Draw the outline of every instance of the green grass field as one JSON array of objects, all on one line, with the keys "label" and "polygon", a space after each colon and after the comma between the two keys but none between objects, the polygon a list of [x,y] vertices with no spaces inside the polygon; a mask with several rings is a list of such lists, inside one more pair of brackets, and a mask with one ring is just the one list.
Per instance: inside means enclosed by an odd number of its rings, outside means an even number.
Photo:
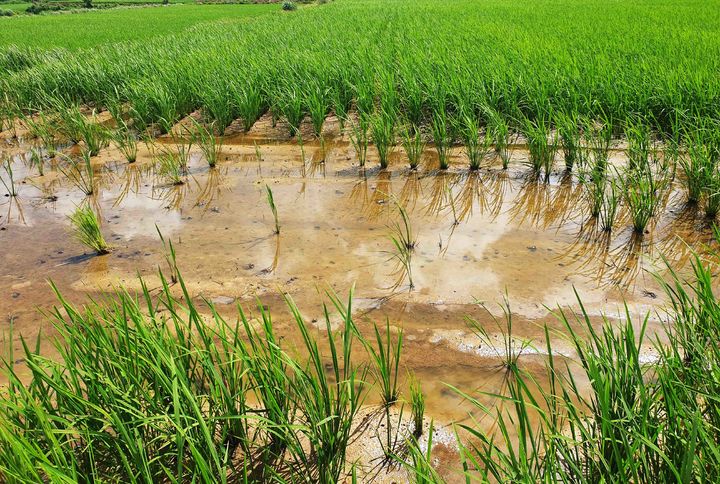
[{"label": "green grass field", "polygon": [[[43,49],[61,47],[71,49],[77,49],[91,47],[101,44],[135,40],[140,41],[161,35],[177,33],[197,24],[218,20],[231,20],[252,17],[279,10],[278,5],[195,5],[176,4],[168,6],[133,8],[120,8],[77,13],[48,14],[36,16],[20,16],[4,19],[0,27],[0,46],[12,44]],[[23,11],[29,4],[0,4],[0,8]]]}]

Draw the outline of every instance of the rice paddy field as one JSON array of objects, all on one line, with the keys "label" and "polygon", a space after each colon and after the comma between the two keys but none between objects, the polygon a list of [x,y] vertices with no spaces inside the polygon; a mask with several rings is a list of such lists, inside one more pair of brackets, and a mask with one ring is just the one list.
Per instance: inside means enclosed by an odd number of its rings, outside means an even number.
[{"label": "rice paddy field", "polygon": [[647,482],[717,482],[720,478],[720,309],[717,277],[720,254],[720,1],[508,0],[333,0],[286,10],[279,5],[183,5],[0,19],[0,72],[0,479],[4,482]]}]

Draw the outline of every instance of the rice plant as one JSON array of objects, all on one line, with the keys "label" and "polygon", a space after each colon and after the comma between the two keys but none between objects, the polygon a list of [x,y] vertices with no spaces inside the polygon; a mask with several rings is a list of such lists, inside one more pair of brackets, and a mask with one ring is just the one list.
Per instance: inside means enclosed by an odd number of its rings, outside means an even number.
[{"label": "rice plant", "polygon": [[408,158],[409,166],[411,170],[416,170],[419,166],[425,147],[425,143],[419,130],[406,125],[401,131],[402,137],[402,144]]},{"label": "rice plant", "polygon": [[425,398],[419,381],[412,375],[409,379],[410,400],[411,406],[411,416],[413,424],[413,434],[415,438],[419,438],[422,435],[424,426]]},{"label": "rice plant", "polygon": [[93,195],[96,191],[95,174],[91,159],[91,153],[87,150],[82,151],[82,160],[80,161],[63,154],[62,156],[69,166],[59,168],[60,172],[77,188],[83,192],[87,196]]},{"label": "rice plant", "polygon": [[459,129],[461,137],[469,163],[470,170],[478,170],[481,166],[482,162],[490,151],[493,139],[489,129],[482,136],[480,133],[480,128],[478,118],[471,114],[465,113],[461,119],[462,127]]},{"label": "rice plant", "polygon": [[14,177],[11,161],[10,159],[4,159],[2,162],[2,168],[5,173],[5,177],[0,176],[0,180],[7,191],[10,197],[17,197],[18,193]]},{"label": "rice plant", "polygon": [[76,239],[99,255],[107,254],[109,251],[109,246],[106,242],[102,234],[99,220],[95,212],[90,206],[85,204],[78,207],[69,217],[69,219],[72,225]]},{"label": "rice plant", "polygon": [[395,148],[395,120],[393,114],[381,110],[374,114],[370,121],[370,127],[372,135],[372,140],[377,150],[381,169],[385,169],[389,166],[390,156],[393,152]]},{"label": "rice plant", "polygon": [[376,324],[374,327],[375,345],[365,340],[365,346],[371,361],[370,369],[380,387],[380,394],[385,417],[386,432],[384,446],[386,457],[392,456],[393,442],[393,437],[391,417],[391,407],[398,401],[399,395],[398,377],[403,338],[403,329],[398,330],[394,343],[392,339],[389,319],[386,319],[384,338]]},{"label": "rice plant", "polygon": [[581,136],[579,122],[575,113],[561,113],[557,119],[557,128],[564,157],[566,171],[571,172],[578,158],[578,153],[580,149]]},{"label": "rice plant", "polygon": [[44,176],[45,160],[43,154],[40,149],[36,148],[32,148],[30,151],[30,159],[29,161],[31,166],[37,168],[39,176]]},{"label": "rice plant", "polygon": [[600,226],[601,230],[608,232],[612,231],[617,215],[620,202],[622,198],[621,183],[614,179],[608,179],[603,194],[602,206],[599,214]]},{"label": "rice plant", "polygon": [[77,107],[73,108],[68,108],[58,105],[57,109],[60,114],[59,120],[59,129],[68,139],[74,143],[78,143],[83,142],[85,150],[89,152],[91,156],[97,156],[102,148],[108,147],[109,137],[108,130],[100,124],[94,111],[89,119]]},{"label": "rice plant", "polygon": [[194,143],[198,145],[209,167],[213,168],[217,165],[223,144],[222,138],[218,139],[215,135],[215,126],[213,122],[208,128],[194,120],[193,135]]},{"label": "rice plant", "polygon": [[441,484],[445,482],[433,466],[432,454],[434,430],[434,424],[431,422],[429,429],[427,442],[425,450],[423,450],[417,437],[410,437],[407,442],[406,448],[409,455],[409,459],[395,455],[393,456],[404,468],[408,470],[412,483],[417,484]]},{"label": "rice plant", "polygon": [[552,132],[549,122],[546,118],[543,117],[533,120],[526,118],[523,121],[523,134],[527,137],[530,159],[530,163],[534,172],[538,176],[544,172],[544,179],[547,183],[550,178],[554,161],[558,146],[558,140],[556,134]]},{"label": "rice plant", "polygon": [[412,276],[412,255],[415,249],[416,241],[416,237],[411,225],[409,216],[403,206],[396,202],[396,204],[400,218],[399,222],[394,222],[391,226],[391,233],[389,236],[394,248],[391,258],[396,260],[399,266],[397,273],[399,274],[398,280],[395,287],[399,286],[406,277],[407,277],[410,290],[414,288],[414,284]]},{"label": "rice plant", "polygon": [[369,140],[370,122],[365,115],[360,115],[356,121],[350,121],[350,139],[356,154],[360,167],[364,167],[366,162]]},{"label": "rice plant", "polygon": [[274,220],[275,228],[274,233],[280,235],[280,227],[279,223],[277,207],[276,207],[272,191],[268,185],[265,186],[267,200],[268,204],[272,212]]},{"label": "rice plant", "polygon": [[645,166],[651,161],[656,161],[657,154],[654,145],[654,141],[648,123],[643,120],[630,118],[626,122],[625,131],[625,135],[628,145],[626,152],[630,169],[634,169]]},{"label": "rice plant", "polygon": [[128,163],[133,163],[137,160],[138,148],[138,139],[136,134],[123,122],[118,128],[118,129],[110,131],[110,137],[125,158]]},{"label": "rice plant", "polygon": [[623,186],[625,203],[628,208],[635,232],[640,234],[644,233],[649,222],[657,213],[659,209],[663,194],[668,185],[667,181],[660,175],[654,173],[649,165],[639,169],[627,170],[625,174],[625,181]]},{"label": "rice plant", "polygon": [[187,174],[187,169],[182,163],[179,157],[175,153],[164,151],[157,156],[155,160],[155,168],[158,175],[169,183],[176,186],[183,185],[185,182],[185,177]]},{"label": "rice plant", "polygon": [[494,110],[486,107],[485,112],[487,119],[487,128],[492,136],[495,152],[499,157],[502,163],[502,168],[507,171],[511,157],[511,132],[510,127],[505,119],[501,114]]},{"label": "rice plant", "polygon": [[439,167],[441,170],[445,170],[449,168],[449,159],[452,142],[449,123],[446,112],[443,108],[438,108],[433,114],[431,127],[434,147],[438,155]]}]

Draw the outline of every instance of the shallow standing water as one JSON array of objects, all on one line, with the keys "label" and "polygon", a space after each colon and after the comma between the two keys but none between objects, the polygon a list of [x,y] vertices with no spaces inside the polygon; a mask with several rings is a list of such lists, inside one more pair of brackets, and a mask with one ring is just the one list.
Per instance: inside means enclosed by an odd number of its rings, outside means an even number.
[{"label": "shallow standing water", "polygon": [[[404,330],[403,363],[418,377],[427,396],[428,413],[439,422],[465,421],[469,409],[448,385],[471,391],[502,392],[503,376],[498,366],[501,341],[494,317],[503,320],[501,304],[506,295],[513,315],[513,337],[531,340],[536,349],[527,349],[521,364],[536,375],[543,373],[544,324],[561,334],[563,328],[551,311],[557,308],[577,309],[576,290],[589,313],[600,322],[601,311],[611,318],[622,317],[624,301],[636,319],[650,310],[650,332],[658,330],[664,294],[651,273],[662,270],[661,254],[682,271],[692,248],[710,240],[705,222],[686,209],[679,189],[670,193],[663,214],[644,237],[636,237],[623,213],[612,235],[600,232],[588,215],[581,184],[558,171],[547,184],[528,178],[524,148],[515,148],[510,171],[492,166],[475,173],[467,171],[460,147],[455,150],[452,169],[444,173],[432,169],[433,153],[425,153],[426,167],[416,172],[406,169],[400,152],[389,170],[380,171],[372,152],[366,169],[359,168],[350,143],[343,136],[328,136],[324,149],[316,142],[301,147],[261,122],[247,136],[228,137],[218,168],[209,169],[198,152],[193,154],[186,183],[178,186],[169,185],[153,172],[151,148],[142,145],[138,161],[129,166],[115,148],[107,148],[94,161],[99,192],[88,200],[100,212],[105,236],[114,249],[108,256],[92,256],[72,237],[67,217],[86,197],[56,169],[57,160],[48,162],[44,177],[25,163],[30,143],[5,141],[3,156],[10,157],[19,197],[3,197],[0,207],[0,329],[19,354],[21,336],[29,340],[41,335],[45,352],[53,353],[47,342],[53,327],[38,311],[50,309],[56,300],[47,281],[51,279],[68,299],[78,303],[121,285],[139,291],[138,274],[146,278],[151,289],[159,287],[158,269],[166,269],[165,253],[157,230],[175,246],[181,271],[194,296],[212,301],[227,318],[235,318],[237,303],[253,315],[259,299],[272,313],[280,333],[292,342],[294,334],[282,296],[292,297],[308,320],[323,328],[322,307],[330,290],[344,300],[353,286],[355,320],[364,332],[388,318],[393,326]],[[395,257],[390,235],[399,218],[398,205],[407,209],[417,244],[410,263],[414,288]],[[467,317],[475,319],[497,338],[498,347],[483,344],[468,327]],[[265,186],[271,187],[279,213],[280,235],[273,234],[274,224],[266,199]],[[570,346],[559,337],[554,339],[554,352],[572,357]]]}]

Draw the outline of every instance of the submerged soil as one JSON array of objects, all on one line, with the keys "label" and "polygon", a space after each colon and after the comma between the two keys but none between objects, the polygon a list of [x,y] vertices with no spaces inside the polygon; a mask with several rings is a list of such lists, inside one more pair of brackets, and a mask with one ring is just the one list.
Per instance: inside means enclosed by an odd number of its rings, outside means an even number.
[{"label": "submerged soil", "polygon": [[[143,276],[152,290],[161,284],[156,271],[167,268],[166,254],[157,232],[173,242],[181,272],[195,298],[211,301],[227,318],[235,318],[238,304],[252,316],[260,303],[272,312],[278,331],[292,347],[296,335],[283,298],[290,297],[322,333],[322,303],[329,303],[328,291],[345,300],[354,286],[353,310],[360,329],[369,335],[373,324],[388,321],[404,331],[403,364],[418,377],[427,398],[427,415],[436,421],[439,465],[455,459],[451,422],[470,422],[469,407],[449,386],[472,392],[502,393],[505,382],[500,360],[505,323],[502,301],[508,298],[515,340],[532,342],[520,364],[540,378],[544,373],[544,325],[552,329],[554,353],[572,359],[571,345],[562,338],[565,329],[553,313],[554,309],[578,310],[576,291],[590,316],[599,323],[604,312],[611,320],[624,317],[624,303],[640,325],[642,316],[650,311],[649,332],[656,333],[662,322],[663,292],[652,273],[663,273],[662,255],[682,272],[692,249],[710,241],[710,229],[685,203],[679,188],[669,194],[663,214],[643,237],[633,233],[624,213],[612,234],[600,232],[588,214],[581,184],[558,171],[547,184],[527,178],[526,150],[516,146],[509,171],[493,165],[478,172],[469,172],[458,147],[448,172],[434,170],[434,153],[427,151],[423,170],[408,171],[399,152],[389,170],[379,170],[372,147],[366,170],[359,167],[350,141],[334,132],[331,119],[325,143],[309,142],[301,146],[264,118],[248,133],[227,136],[218,167],[210,170],[197,149],[192,152],[189,175],[183,185],[170,185],[152,170],[152,148],[142,145],[137,163],[127,164],[115,148],[104,149],[93,161],[99,189],[89,200],[101,215],[104,235],[113,248],[110,254],[96,257],[71,236],[68,216],[86,197],[55,168],[58,160],[47,162],[43,177],[26,163],[30,142],[3,141],[3,156],[9,156],[20,195],[0,198],[0,330],[4,335],[4,357],[11,344],[22,368],[20,338],[41,338],[44,352],[54,354],[47,340],[54,333],[51,324],[39,311],[52,309],[55,299],[49,280],[71,301],[80,302],[120,286],[139,291],[138,275]],[[398,204],[406,208],[417,243],[411,260],[412,290],[406,273],[398,262],[390,235],[399,220]],[[368,464],[382,455],[371,431],[362,447],[349,452]],[[265,186],[271,187],[279,215],[280,235],[274,234],[274,222],[266,198]],[[468,326],[469,317],[487,330],[498,344],[484,344]],[[651,362],[654,354],[649,345],[643,355]],[[385,473],[379,480],[394,480],[398,475]],[[493,425],[489,418],[480,425]]]}]

